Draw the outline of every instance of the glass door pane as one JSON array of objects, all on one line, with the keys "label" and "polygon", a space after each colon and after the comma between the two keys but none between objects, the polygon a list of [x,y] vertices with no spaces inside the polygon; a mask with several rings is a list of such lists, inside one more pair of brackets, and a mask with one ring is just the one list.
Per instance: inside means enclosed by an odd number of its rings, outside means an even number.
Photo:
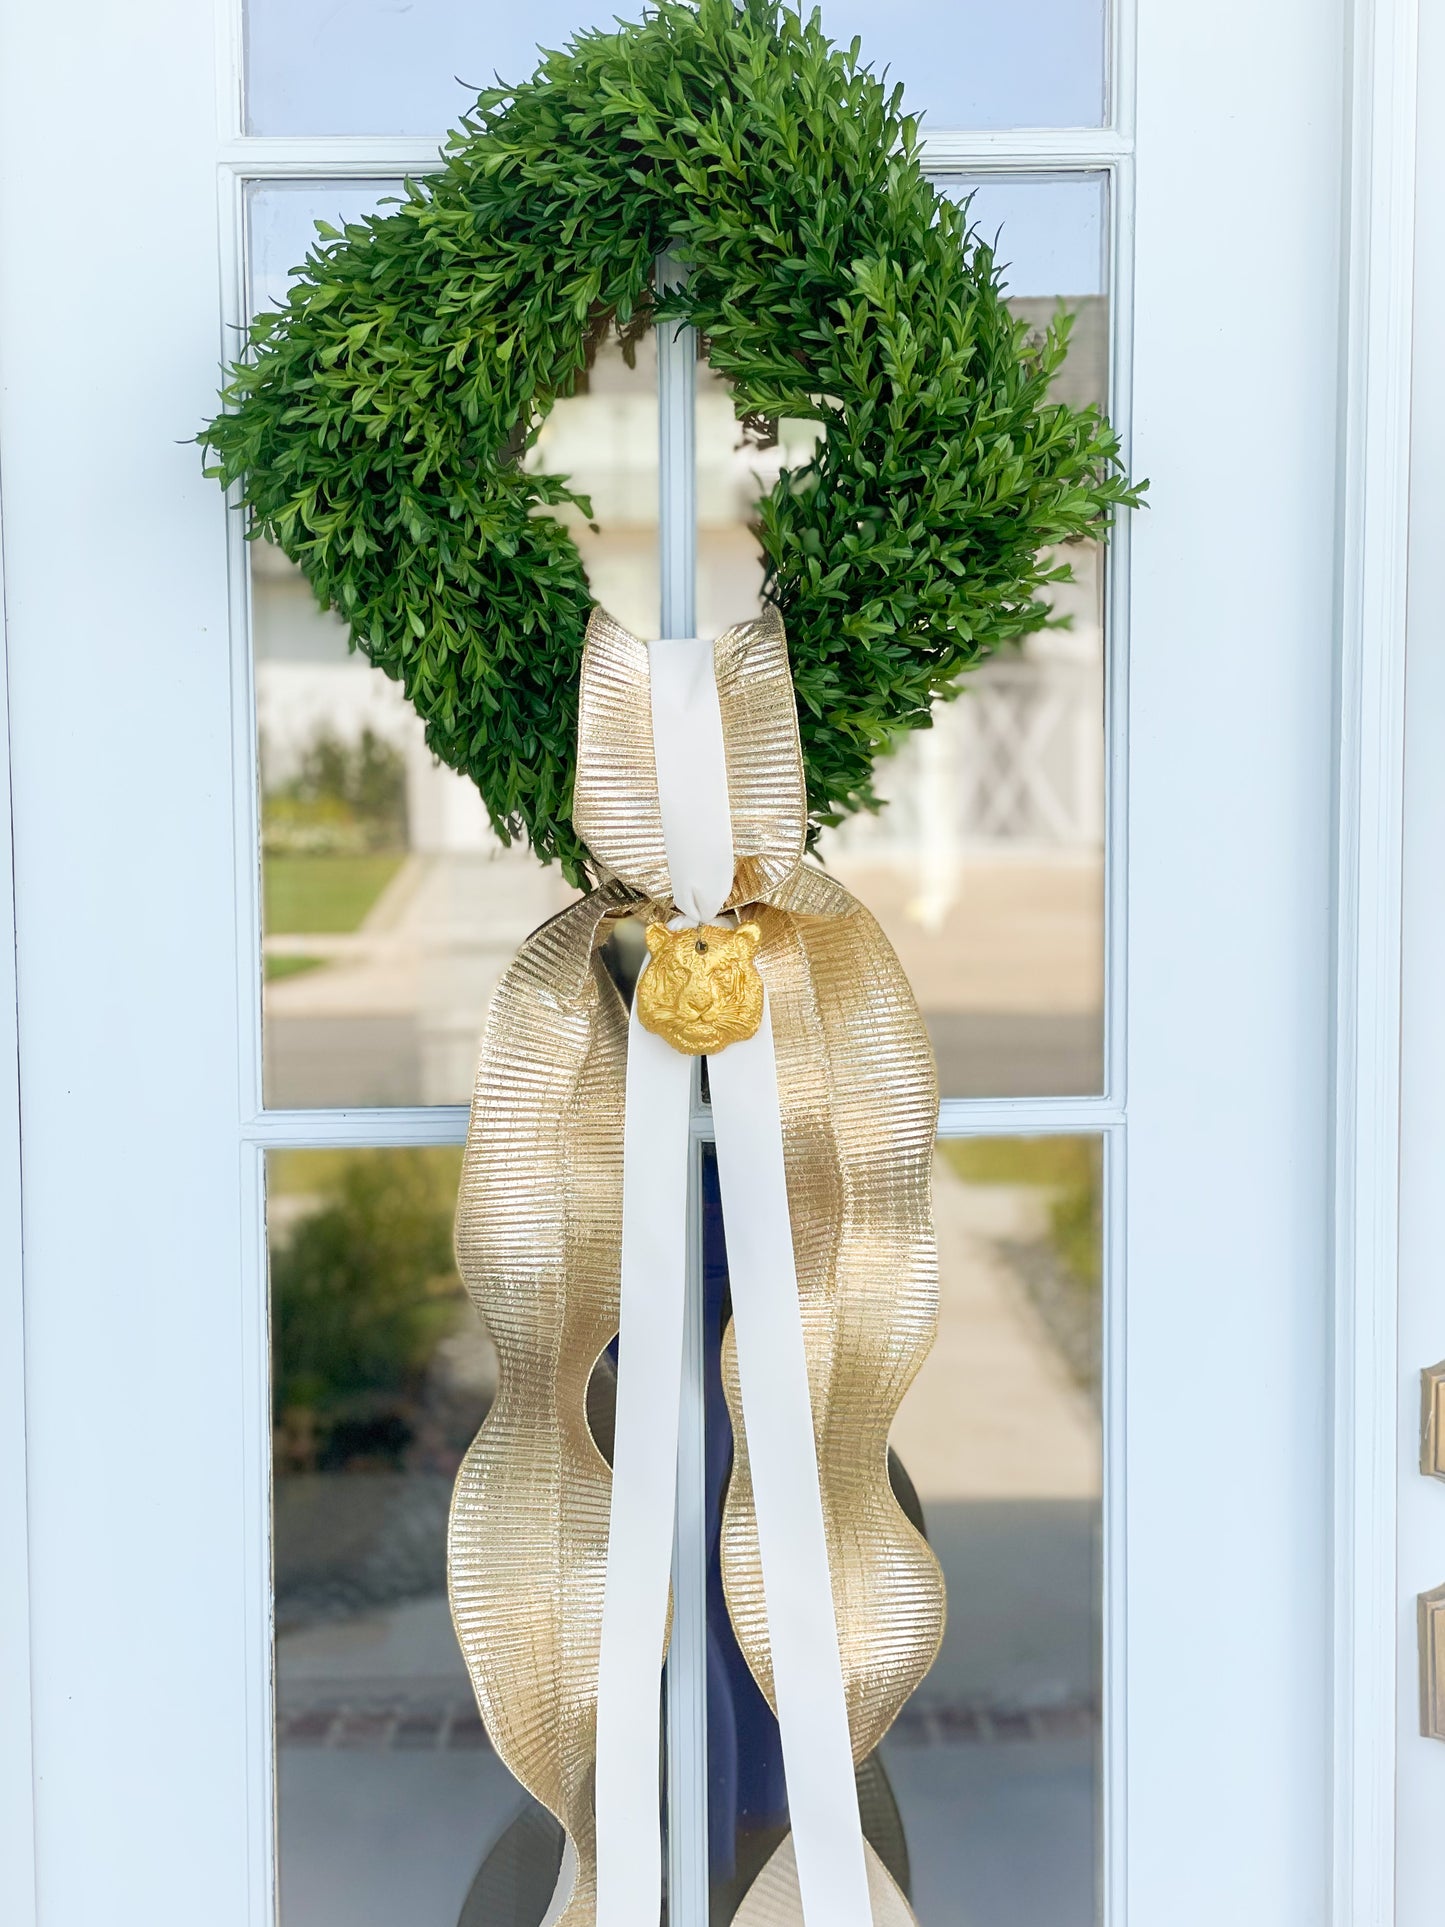
[{"label": "glass door pane", "polygon": [[[456,1104],[468,1102],[480,1033],[492,990],[522,939],[575,895],[556,867],[543,867],[526,848],[499,843],[471,782],[436,763],[400,687],[350,650],[344,624],[318,608],[301,572],[273,547],[257,542],[251,549],[251,595],[262,822],[264,1094],[268,1108]],[[574,509],[563,515],[581,549],[595,592],[617,618],[645,637],[659,634],[657,348],[649,335],[629,362],[617,341],[606,342],[573,394],[556,403],[528,460],[566,472],[591,498],[602,532],[595,535]],[[249,199],[251,310],[277,302],[314,239],[314,222],[354,220],[397,191],[384,183],[308,182],[257,185]]]},{"label": "glass door pane", "polygon": [[[928,1020],[945,1098],[1086,1095],[1103,1088],[1105,741],[1104,545],[1081,542],[1054,559],[1070,563],[1074,579],[1050,592],[1055,624],[969,673],[956,700],[936,706],[933,728],[908,738],[877,781],[887,807],[823,833],[818,855],[878,918],[898,953]],[[945,182],[949,194],[969,197],[977,230],[997,247],[1011,307],[1033,329],[1045,328],[1062,303],[1075,317],[1067,358],[1055,380],[1060,400],[1107,404],[1110,343],[1107,286],[1107,181],[1101,173],[984,176]],[[698,405],[699,622],[712,634],[758,608],[763,574],[751,523],[758,490],[809,458],[814,424],[782,421],[770,449],[744,442],[724,380],[700,370]]]},{"label": "glass door pane", "polygon": [[[912,1903],[921,1927],[1096,1927],[1100,1825],[1102,1144],[1096,1137],[943,1140],[937,1148],[934,1195],[940,1264],[939,1339],[902,1404],[889,1441],[894,1494],[942,1564],[948,1590],[948,1625],[937,1661],[857,1777],[866,1836]],[[788,1808],[777,1725],[738,1650],[725,1608],[715,1530],[731,1461],[731,1436],[717,1362],[727,1303],[727,1271],[714,1159],[704,1161],[709,1408],[709,1488],[715,1515],[709,1582],[709,1820],[713,1927],[724,1927],[785,1831]]]},{"label": "glass door pane", "polygon": [[[419,0],[402,7],[389,0],[351,0],[340,19],[329,0],[246,0],[247,129],[254,134],[439,134],[452,125],[496,74],[512,83],[534,71],[538,46],[560,47],[580,28],[611,26],[614,9],[577,0],[541,0],[525,10],[453,0]],[[928,130],[1101,125],[1106,114],[1107,0],[1033,0],[1029,6],[999,6],[980,0],[895,0],[886,8],[868,0],[823,0],[822,13],[826,32],[843,45],[860,35],[863,58],[905,84],[909,111],[925,114]],[[641,3],[619,11],[625,19],[641,17]]]},{"label": "glass door pane", "polygon": [[453,1476],[496,1391],[496,1356],[458,1281],[450,1254],[459,1149],[272,1152],[266,1171],[271,1286],[276,1736],[280,1927],[538,1927],[560,1867],[561,1831],[492,1754],[450,1621],[446,1589],[446,1526]]}]

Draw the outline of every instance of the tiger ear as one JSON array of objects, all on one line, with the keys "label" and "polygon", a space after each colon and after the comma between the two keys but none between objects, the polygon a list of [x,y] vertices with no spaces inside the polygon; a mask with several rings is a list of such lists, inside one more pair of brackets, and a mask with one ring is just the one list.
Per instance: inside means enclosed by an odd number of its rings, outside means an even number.
[{"label": "tiger ear", "polygon": [[743,940],[746,955],[751,957],[761,943],[761,927],[755,922],[750,921],[739,925],[735,933],[736,937]]},{"label": "tiger ear", "polygon": [[646,941],[649,955],[655,957],[665,945],[670,934],[663,924],[654,922],[646,925]]}]

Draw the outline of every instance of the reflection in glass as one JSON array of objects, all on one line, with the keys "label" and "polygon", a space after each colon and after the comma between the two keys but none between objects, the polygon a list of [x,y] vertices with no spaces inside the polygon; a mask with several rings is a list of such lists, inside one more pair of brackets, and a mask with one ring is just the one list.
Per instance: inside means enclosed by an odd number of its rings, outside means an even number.
[{"label": "reflection in glass", "polygon": [[[299,574],[260,544],[253,553],[253,603],[265,851],[265,1094],[272,1107],[464,1102],[487,998],[519,941],[571,896],[558,873],[496,843],[471,785],[434,764],[400,689],[348,652],[342,625],[318,612]],[[1103,1087],[1104,556],[1085,544],[1069,556],[1076,580],[1054,592],[1057,626],[983,666],[879,775],[888,808],[823,836],[818,854],[881,918],[927,1014],[946,1097],[1087,1093]],[[656,353],[647,336],[629,367],[615,341],[604,346],[574,395],[556,404],[528,460],[568,474],[591,496],[600,534],[568,510],[598,600],[640,635],[658,634]],[[948,191],[970,195],[978,229],[997,240],[1012,305],[1031,325],[1043,327],[1062,297],[1076,318],[1060,398],[1103,402],[1107,394],[1106,193],[1100,174],[954,178]],[[780,469],[807,461],[815,425],[783,420],[771,447],[743,437],[726,384],[704,369],[698,384],[698,626],[709,635],[756,610],[762,586],[752,506]],[[260,186],[250,202],[254,302],[277,299],[308,243],[313,218],[355,215],[388,191],[374,183]]]},{"label": "reflection in glass", "polygon": [[[889,1460],[896,1496],[938,1555],[948,1586],[948,1626],[939,1658],[858,1778],[865,1832],[927,1927],[1096,1927],[1101,1616],[1099,1539],[1101,1458],[1099,1413],[1101,1148],[1096,1139],[943,1141],[934,1168],[941,1293],[938,1341],[894,1423]],[[717,1559],[717,1524],[731,1460],[731,1437],[717,1369],[728,1287],[714,1162],[708,1155],[703,1181],[709,1350],[709,1489],[713,1526],[709,1587],[709,1817],[712,1927],[724,1927],[786,1829],[786,1796],[776,1724],[737,1649],[726,1614]]]},{"label": "reflection in glass", "polygon": [[245,203],[249,309],[253,314],[285,302],[289,283],[317,243],[316,223],[323,222],[337,230],[385,207],[400,196],[400,183],[384,180],[274,181],[250,187]]},{"label": "reflection in glass", "polygon": [[624,349],[615,337],[604,341],[572,394],[555,402],[526,461],[528,468],[566,475],[575,488],[590,499],[595,515],[591,524],[571,503],[552,511],[578,544],[594,599],[635,635],[651,641],[660,635],[658,360],[655,334],[650,331]]},{"label": "reflection in glass", "polygon": [[[936,707],[934,727],[907,740],[877,779],[886,809],[823,834],[818,856],[875,913],[895,946],[928,1020],[945,1097],[1088,1094],[1103,1087],[1104,559],[1099,545],[1080,544],[1067,554],[1076,578],[1051,594],[1055,616],[1065,620],[969,675],[959,700]],[[948,191],[972,196],[973,221],[998,247],[1012,308],[1033,327],[1044,328],[1062,299],[1075,318],[1068,357],[1055,382],[1060,400],[1105,404],[1110,338],[1105,277],[1106,199],[1101,175],[1039,176],[952,181]],[[753,528],[753,502],[782,468],[802,465],[813,442],[813,423],[783,421],[771,449],[745,441],[723,380],[700,370],[697,427],[699,511],[698,594],[701,633],[712,634],[756,611],[763,585]]]},{"label": "reflection in glass", "polygon": [[[615,9],[578,0],[535,0],[526,10],[459,0],[349,0],[341,32],[331,0],[246,0],[247,128],[252,134],[439,134],[452,125],[496,74],[512,84],[535,70],[538,46],[559,47],[580,27],[610,25]],[[822,0],[824,29],[841,45],[859,35],[866,61],[904,83],[909,111],[925,115],[928,130],[1100,125],[1105,117],[1107,0],[1033,0],[1029,7],[993,5],[983,0]],[[624,18],[640,18],[639,6],[620,10]]]},{"label": "reflection in glass", "polygon": [[340,16],[333,0],[245,0],[246,30],[246,131],[263,135],[390,134],[438,135],[453,127],[498,75],[511,84],[536,70],[539,47],[560,48],[581,28],[610,26],[616,7],[582,0],[533,0],[525,9],[476,0],[350,0]]},{"label": "reflection in glass", "polygon": [[272,1152],[266,1171],[271,1280],[274,1506],[273,1513],[280,1927],[538,1927],[553,1891],[561,1856],[560,1830],[491,1753],[450,1623],[445,1587],[446,1520],[453,1476],[496,1391],[496,1356],[456,1277],[450,1252],[459,1149]]},{"label": "reflection in glass", "polygon": [[[348,650],[345,627],[318,609],[302,575],[275,549],[258,542],[251,549],[252,615],[262,796],[265,1098],[271,1108],[459,1103],[468,1100],[480,1031],[492,990],[522,939],[574,895],[555,868],[543,868],[525,848],[500,845],[471,783],[436,764],[400,687]],[[600,601],[643,637],[658,634],[656,353],[648,336],[629,367],[617,342],[605,343],[574,395],[556,403],[528,460],[567,473],[591,499],[603,533],[594,534],[575,510],[566,512]],[[252,308],[276,301],[312,241],[315,219],[356,218],[394,190],[382,184],[273,184],[253,189],[249,208]]]}]

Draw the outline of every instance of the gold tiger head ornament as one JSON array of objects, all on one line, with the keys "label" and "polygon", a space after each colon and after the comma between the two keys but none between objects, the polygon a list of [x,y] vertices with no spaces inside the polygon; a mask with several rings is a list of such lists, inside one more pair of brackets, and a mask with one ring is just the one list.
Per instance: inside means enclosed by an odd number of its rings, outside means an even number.
[{"label": "gold tiger head ornament", "polygon": [[636,995],[639,1022],[684,1055],[714,1054],[729,1044],[754,1037],[763,1017],[764,987],[754,960],[762,935],[757,923],[747,922],[734,929],[708,924],[671,931],[662,923],[650,923],[645,934],[651,961],[638,980]]}]

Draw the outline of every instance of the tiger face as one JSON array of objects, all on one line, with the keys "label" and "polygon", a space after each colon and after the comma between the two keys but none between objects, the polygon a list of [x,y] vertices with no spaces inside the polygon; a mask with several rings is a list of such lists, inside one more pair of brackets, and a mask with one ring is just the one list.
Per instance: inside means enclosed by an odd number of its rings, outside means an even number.
[{"label": "tiger face", "polygon": [[636,999],[639,1022],[685,1055],[714,1054],[729,1044],[753,1037],[761,1023],[765,990],[754,960],[762,935],[757,923],[747,922],[734,929],[707,924],[673,931],[658,923],[649,924],[645,935],[651,960],[637,981]]}]

